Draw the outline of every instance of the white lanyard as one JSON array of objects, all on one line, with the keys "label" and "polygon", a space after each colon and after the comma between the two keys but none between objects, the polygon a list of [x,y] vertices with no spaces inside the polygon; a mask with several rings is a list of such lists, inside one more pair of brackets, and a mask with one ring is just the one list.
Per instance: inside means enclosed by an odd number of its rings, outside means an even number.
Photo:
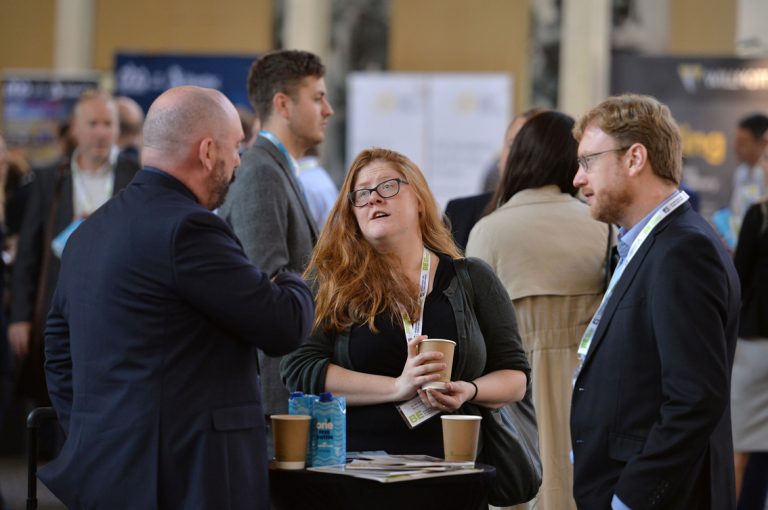
[{"label": "white lanyard", "polygon": [[417,336],[421,335],[422,329],[424,310],[424,306],[428,288],[429,281],[430,261],[429,251],[424,246],[421,266],[419,300],[420,312],[419,319],[412,324],[408,316],[401,306],[401,312],[406,340],[409,341]]},{"label": "white lanyard", "polygon": [[[77,195],[77,199],[80,205],[83,216],[87,216],[94,211],[97,207],[95,203],[92,203],[91,198],[86,190],[79,171],[73,166],[72,170],[72,174],[75,191]],[[105,185],[105,197],[108,199],[112,196],[114,184],[114,178],[108,174]]]},{"label": "white lanyard", "polygon": [[612,294],[614,288],[620,279],[626,267],[655,227],[665,218],[690,198],[684,191],[680,191],[674,198],[656,212],[649,221],[643,228],[637,237],[633,242],[627,255],[621,262],[614,273],[610,281],[609,285],[599,306],[592,319],[588,325],[579,344],[578,353],[580,361],[579,367],[574,375],[574,382],[579,369],[585,358],[591,344],[595,332],[600,322],[604,309]]}]

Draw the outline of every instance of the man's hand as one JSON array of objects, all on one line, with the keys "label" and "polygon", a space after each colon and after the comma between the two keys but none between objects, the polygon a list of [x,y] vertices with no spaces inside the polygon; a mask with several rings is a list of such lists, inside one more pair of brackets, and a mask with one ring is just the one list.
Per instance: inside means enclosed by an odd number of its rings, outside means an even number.
[{"label": "man's hand", "polygon": [[31,332],[31,322],[26,321],[24,322],[15,322],[10,324],[8,330],[9,343],[16,354],[19,358],[25,358],[29,352],[30,348]]}]

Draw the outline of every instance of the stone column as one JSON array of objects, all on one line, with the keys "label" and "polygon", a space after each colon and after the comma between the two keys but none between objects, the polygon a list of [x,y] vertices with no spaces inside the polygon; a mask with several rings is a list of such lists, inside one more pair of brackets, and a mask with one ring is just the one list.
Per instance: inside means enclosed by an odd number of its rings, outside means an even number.
[{"label": "stone column", "polygon": [[611,16],[611,0],[564,0],[562,9],[562,26],[560,52],[560,66],[558,96],[558,108],[572,116],[578,117],[607,97],[609,89]]},{"label": "stone column", "polygon": [[76,71],[88,71],[93,69],[94,19],[94,0],[56,0],[54,40],[54,70],[67,72]]},{"label": "stone column", "polygon": [[323,62],[327,63],[330,51],[331,27],[331,0],[286,0],[284,8],[283,35],[283,46],[287,49],[298,49],[312,52],[319,56]]},{"label": "stone column", "polygon": [[735,46],[737,55],[745,57],[765,57],[768,53],[768,34],[766,31],[766,20],[768,20],[768,2],[765,0],[738,0],[736,8],[736,37]]}]

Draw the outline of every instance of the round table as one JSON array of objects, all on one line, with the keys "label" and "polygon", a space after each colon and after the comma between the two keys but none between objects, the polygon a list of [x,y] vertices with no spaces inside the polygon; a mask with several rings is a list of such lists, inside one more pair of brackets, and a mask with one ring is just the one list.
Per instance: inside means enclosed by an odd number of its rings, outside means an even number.
[{"label": "round table", "polygon": [[317,472],[306,470],[288,470],[270,469],[270,497],[273,510],[320,510],[327,509],[331,510],[360,509],[370,510],[441,509],[484,510],[488,509],[487,496],[490,485],[495,477],[495,468],[482,464],[475,464],[483,472],[386,483],[343,475]]}]

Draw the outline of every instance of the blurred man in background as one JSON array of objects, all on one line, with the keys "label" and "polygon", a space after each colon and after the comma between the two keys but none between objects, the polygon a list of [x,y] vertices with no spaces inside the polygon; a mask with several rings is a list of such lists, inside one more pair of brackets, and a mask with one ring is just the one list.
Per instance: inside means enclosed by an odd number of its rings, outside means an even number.
[{"label": "blurred man in background", "polygon": [[114,99],[118,110],[119,128],[119,132],[117,144],[121,155],[139,161],[142,144],[142,127],[144,120],[144,112],[138,103],[129,97],[121,96]]},{"label": "blurred man in background", "polygon": [[70,158],[66,157],[52,166],[33,171],[19,237],[17,256],[12,277],[9,338],[13,350],[21,362],[18,392],[31,398],[39,405],[48,404],[48,398],[43,375],[42,330],[58,276],[61,251],[72,231],[89,215],[130,182],[139,167],[137,161],[119,157],[116,145],[118,134],[118,115],[114,99],[105,92],[92,90],[85,92],[75,105],[71,127],[71,134],[77,142],[77,147]]},{"label": "blurred man in background", "polygon": [[[266,54],[252,64],[247,82],[249,97],[261,124],[261,130],[255,142],[243,155],[241,168],[219,213],[232,227],[250,260],[272,277],[284,271],[302,273],[308,262],[318,234],[318,229],[298,177],[299,170],[297,162],[309,149],[323,141],[326,124],[333,111],[326,96],[325,67],[316,55],[304,51],[284,50]],[[279,377],[280,358],[267,356],[260,350],[259,359],[265,415],[287,413],[288,393]]]}]

